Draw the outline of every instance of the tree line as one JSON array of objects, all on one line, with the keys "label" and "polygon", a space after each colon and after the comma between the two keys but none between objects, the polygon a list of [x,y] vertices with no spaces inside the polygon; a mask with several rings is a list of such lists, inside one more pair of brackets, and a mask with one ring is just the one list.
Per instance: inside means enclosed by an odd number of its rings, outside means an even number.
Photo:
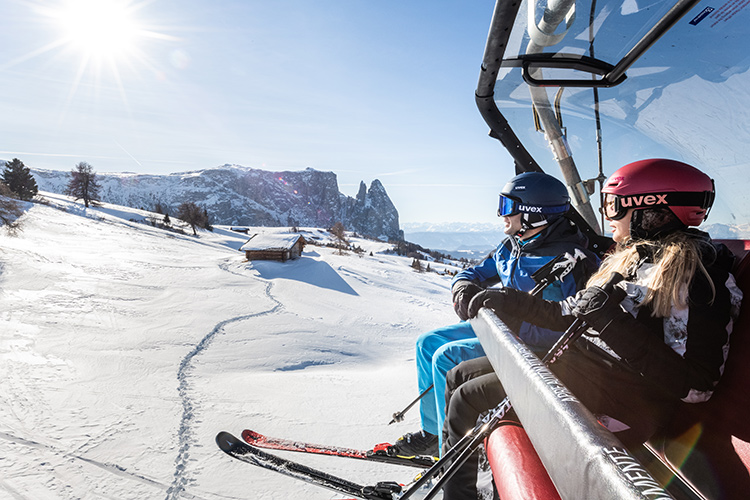
[{"label": "tree line", "polygon": [[[5,162],[0,185],[0,223],[10,230],[19,228],[16,220],[22,213],[21,206],[14,200],[30,201],[38,194],[38,186],[29,168],[18,158]],[[63,194],[70,196],[76,201],[82,200],[86,208],[99,205],[100,201],[100,185],[93,167],[88,162],[80,162],[70,171],[70,178]],[[210,217],[205,207],[200,207],[191,200],[178,205],[176,217],[190,225],[194,235],[197,235],[196,228],[213,229],[210,221]],[[168,226],[172,224],[168,214],[160,209],[157,213],[164,213],[164,223]],[[161,208],[161,204],[157,204],[157,208]]]}]

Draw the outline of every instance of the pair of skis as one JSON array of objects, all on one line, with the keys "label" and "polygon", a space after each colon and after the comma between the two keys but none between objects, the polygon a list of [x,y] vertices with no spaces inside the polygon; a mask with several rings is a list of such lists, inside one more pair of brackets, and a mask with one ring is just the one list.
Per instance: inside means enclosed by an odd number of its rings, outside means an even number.
[{"label": "pair of skis", "polygon": [[240,439],[227,432],[220,432],[216,437],[216,441],[221,450],[236,459],[257,466],[343,494],[366,500],[392,500],[403,491],[403,487],[395,482],[381,482],[374,485],[361,485],[291,460],[274,455],[260,448],[328,455],[424,468],[433,466],[436,462],[435,457],[425,456],[403,457],[389,455],[385,451],[388,445],[380,445],[371,451],[365,451],[339,447],[315,444],[266,436],[250,430],[244,430]]}]

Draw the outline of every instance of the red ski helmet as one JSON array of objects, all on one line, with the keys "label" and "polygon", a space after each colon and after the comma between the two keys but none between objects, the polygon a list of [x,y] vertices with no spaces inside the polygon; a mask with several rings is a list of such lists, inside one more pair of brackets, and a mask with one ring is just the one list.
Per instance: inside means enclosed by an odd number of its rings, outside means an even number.
[{"label": "red ski helmet", "polygon": [[609,219],[617,220],[625,216],[628,209],[667,208],[686,226],[698,226],[706,219],[715,197],[714,183],[712,179],[696,168],[678,161],[666,159],[647,159],[628,164],[615,171],[607,180],[601,191],[604,195],[603,206],[600,210]]}]

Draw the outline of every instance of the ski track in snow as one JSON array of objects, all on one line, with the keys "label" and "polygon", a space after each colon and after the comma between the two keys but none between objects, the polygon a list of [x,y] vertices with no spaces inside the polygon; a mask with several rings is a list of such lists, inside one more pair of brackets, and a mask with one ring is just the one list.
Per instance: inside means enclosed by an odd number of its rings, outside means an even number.
[{"label": "ski track in snow", "polygon": [[[175,470],[172,483],[167,492],[166,500],[175,500],[179,498],[196,498],[185,491],[190,479],[190,475],[187,467],[190,455],[190,450],[193,440],[193,426],[195,401],[191,394],[189,379],[190,372],[193,366],[194,359],[208,348],[213,340],[227,325],[238,322],[273,314],[284,307],[271,293],[272,282],[267,282],[264,292],[267,298],[274,302],[275,306],[265,311],[239,316],[225,320],[217,324],[196,346],[192,351],[185,356],[180,364],[177,374],[179,385],[178,391],[182,402],[183,414],[180,424],[178,438],[179,449],[175,464]],[[227,266],[220,265],[223,270],[237,274],[229,270]]]},{"label": "ski track in snow", "polygon": [[[130,472],[126,469],[116,464],[90,459],[78,454],[62,451],[53,446],[25,438],[22,438],[9,433],[0,431],[0,439],[16,444],[53,453],[53,454],[61,457],[70,458],[89,464],[116,475],[126,478],[134,480],[161,490],[168,490],[168,486],[155,480],[149,478],[141,474]],[[13,488],[0,478],[0,490],[10,494],[14,500],[31,500],[32,498],[25,495]],[[205,500],[200,497],[190,494],[183,494],[183,497],[191,500]]]},{"label": "ski track in snow", "polygon": [[13,500],[27,500],[27,497],[20,494],[17,490],[13,488],[0,478],[0,491],[3,491],[9,494]]}]

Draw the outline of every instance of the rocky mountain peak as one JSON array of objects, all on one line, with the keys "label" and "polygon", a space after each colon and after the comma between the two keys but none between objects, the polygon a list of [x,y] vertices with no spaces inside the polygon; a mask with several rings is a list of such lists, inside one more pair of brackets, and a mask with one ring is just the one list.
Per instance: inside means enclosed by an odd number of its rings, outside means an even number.
[{"label": "rocky mountain peak", "polygon": [[[329,227],[340,220],[346,229],[363,235],[384,239],[404,239],[399,226],[398,213],[379,180],[373,180],[368,191],[363,181],[355,198],[344,195],[339,191],[336,173],[318,171],[309,167],[304,170],[272,172],[235,165],[227,164],[219,167],[196,171],[157,175],[126,173],[96,173],[101,186],[100,201],[150,210],[159,204],[172,215],[181,203],[191,201],[206,208],[214,224],[258,226],[298,226]],[[31,169],[41,191],[63,193],[69,179],[69,172],[37,169]]]}]

